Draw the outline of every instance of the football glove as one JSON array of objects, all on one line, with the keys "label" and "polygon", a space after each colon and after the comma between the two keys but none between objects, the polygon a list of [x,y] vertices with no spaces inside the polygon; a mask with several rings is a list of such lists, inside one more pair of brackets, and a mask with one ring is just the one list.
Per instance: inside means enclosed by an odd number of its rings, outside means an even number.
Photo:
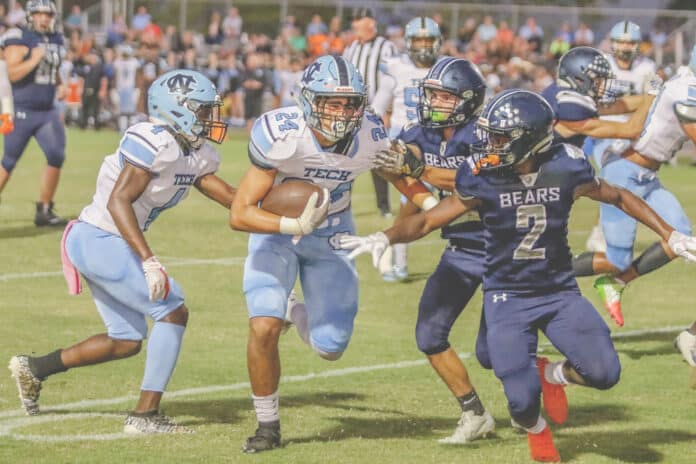
[{"label": "football glove", "polygon": [[689,261],[696,261],[696,256],[692,252],[696,251],[696,237],[686,235],[675,230],[671,234],[667,243],[674,254],[681,256]]},{"label": "football glove", "polygon": [[308,199],[304,209],[300,216],[296,218],[290,218],[285,216],[281,216],[279,231],[280,233],[292,235],[305,235],[309,234],[325,220],[328,213],[328,209],[330,204],[330,195],[328,189],[323,188],[323,200],[321,204],[317,206],[318,194],[317,192],[312,193]]},{"label": "football glove", "polygon": [[375,165],[386,172],[402,176],[407,176],[418,179],[422,174],[425,167],[425,162],[417,157],[413,152],[402,140],[395,140],[389,149],[381,150],[376,153]]},{"label": "football glove", "polygon": [[13,131],[14,127],[13,121],[10,114],[6,113],[2,113],[0,116],[0,134],[6,135]]},{"label": "football glove", "polygon": [[141,263],[149,291],[149,298],[152,302],[166,299],[170,290],[168,276],[164,268],[154,255],[152,256]]},{"label": "football glove", "polygon": [[371,253],[373,266],[379,270],[380,259],[390,245],[389,240],[385,234],[380,231],[364,237],[351,235],[341,236],[339,240],[339,247],[342,249],[352,250],[348,257],[349,259],[353,259],[363,253]]}]

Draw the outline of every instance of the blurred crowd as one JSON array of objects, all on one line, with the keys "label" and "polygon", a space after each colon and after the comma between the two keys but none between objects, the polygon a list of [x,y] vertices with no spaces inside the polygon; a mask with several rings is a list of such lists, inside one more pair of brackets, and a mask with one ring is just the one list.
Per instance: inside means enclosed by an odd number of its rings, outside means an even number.
[{"label": "blurred crowd", "polygon": [[[67,53],[61,71],[62,80],[65,85],[63,104],[67,124],[99,128],[106,125],[122,129],[135,119],[144,117],[146,89],[159,74],[175,68],[198,69],[216,83],[224,101],[224,112],[231,126],[245,127],[265,110],[294,103],[290,92],[306,64],[318,56],[330,53],[339,55],[354,38],[350,22],[337,17],[327,18],[315,14],[303,23],[291,15],[282,20],[275,37],[255,32],[246,26],[237,6],[211,12],[206,31],[178,30],[175,25],[159,23],[143,5],[138,6],[130,22],[118,14],[104,35],[97,36],[84,30],[83,12],[74,4],[61,22],[66,41]],[[480,66],[491,92],[513,87],[540,91],[552,82],[558,58],[573,46],[590,45],[609,51],[608,37],[597,37],[589,24],[572,25],[567,21],[561,22],[556,31],[546,31],[530,16],[518,30],[513,30],[506,20],[494,21],[493,16],[469,17],[457,31],[451,31],[439,13],[430,15],[438,23],[445,39],[440,53],[469,59]],[[644,36],[640,49],[642,54],[650,56],[656,48],[669,47],[665,32],[654,30]],[[10,12],[0,5],[0,28],[22,25],[26,18],[19,0]],[[405,51],[404,24],[396,19],[387,23],[381,33],[393,42],[401,51]],[[669,78],[670,66],[660,70]]]}]

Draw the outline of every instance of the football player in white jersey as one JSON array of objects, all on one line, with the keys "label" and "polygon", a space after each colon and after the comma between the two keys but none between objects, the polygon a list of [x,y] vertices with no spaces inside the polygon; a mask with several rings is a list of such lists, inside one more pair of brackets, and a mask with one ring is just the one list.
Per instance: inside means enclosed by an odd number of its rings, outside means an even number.
[{"label": "football player in white jersey", "polygon": [[[419,100],[419,85],[439,56],[442,36],[438,24],[429,17],[418,16],[409,21],[405,28],[405,37],[407,53],[386,59],[380,64],[379,85],[372,103],[375,113],[382,117],[389,130],[389,138],[393,140],[408,123],[417,122],[417,115]],[[380,267],[382,278],[387,281],[403,280],[407,278],[407,244],[397,244],[386,253]],[[402,196],[400,213],[396,220],[416,212],[417,208]]]},{"label": "football player in white jersey", "polygon": [[[252,163],[242,179],[231,209],[231,226],[235,229],[251,232],[243,282],[250,320],[247,359],[253,402],[259,425],[254,435],[248,438],[242,449],[249,454],[280,447],[280,424],[278,404],[278,387],[280,372],[278,342],[286,317],[295,325],[300,336],[320,357],[329,360],[339,359],[349,343],[358,306],[358,282],[354,261],[347,258],[347,252],[338,249],[338,238],[355,230],[350,207],[353,182],[359,174],[373,169],[376,153],[389,147],[386,130],[379,117],[366,110],[366,89],[356,68],[343,57],[322,56],[306,68],[296,92],[297,105],[267,112],[257,119],[252,128],[248,151]],[[317,207],[317,193],[311,195],[299,219],[280,216],[261,209],[257,206],[272,188],[287,179],[299,179],[315,183],[323,189],[323,200]],[[428,209],[438,202],[421,183],[408,183],[393,176],[395,185],[421,207]],[[306,304],[289,298],[299,276]]]},{"label": "football player in white jersey", "polygon": [[39,412],[38,400],[43,381],[49,376],[73,368],[125,358],[137,354],[148,331],[146,316],[154,320],[148,341],[144,375],[138,404],[125,420],[124,431],[128,433],[177,433],[190,431],[159,412],[160,400],[175,367],[188,317],[181,288],[165,271],[144,237],[144,233],[161,212],[178,204],[194,186],[206,196],[229,208],[236,190],[215,175],[219,164],[219,155],[206,141],[222,142],[227,125],[220,121],[220,99],[213,84],[202,73],[186,70],[174,70],[155,79],[148,92],[149,122],[136,123],[127,130],[116,152],[105,158],[98,175],[96,192],[91,203],[83,209],[77,221],[71,221],[65,230],[61,244],[63,267],[70,293],[80,293],[80,274],[87,283],[107,330],[65,349],[59,349],[43,356],[18,355],[11,358],[9,366],[18,387],[23,407],[30,416]]},{"label": "football player in white jersey", "polygon": [[[640,26],[630,21],[624,20],[614,25],[610,32],[611,54],[606,56],[614,75],[616,84],[613,89],[617,96],[643,94],[648,82],[653,79],[657,70],[654,62],[638,53],[641,36]],[[631,141],[623,139],[592,139],[586,141],[586,152],[592,152],[596,167],[600,170],[603,163],[602,159],[610,153],[607,152],[622,153],[629,145]],[[606,251],[606,245],[600,224],[596,225],[593,229],[586,243],[586,248],[590,251]],[[629,114],[602,116],[602,120],[626,122],[631,118]],[[600,106],[600,114],[605,114],[602,109]]]},{"label": "football player in white jersey", "polygon": [[[665,189],[656,174],[662,164],[668,163],[689,137],[693,121],[689,119],[694,113],[692,109],[696,101],[696,47],[693,48],[689,65],[680,67],[674,77],[665,83],[653,102],[640,137],[621,154],[611,154],[606,160],[601,172],[601,177],[629,190],[642,198],[671,226],[681,233],[691,235],[691,224],[679,202],[673,194]],[[618,325],[623,325],[620,302],[621,295],[627,283],[670,262],[675,256],[666,242],[655,242],[637,258],[632,261],[637,222],[614,207],[602,204],[600,208],[602,225],[607,244],[606,253],[590,252],[580,255],[573,260],[577,276],[610,273],[596,280],[595,286],[606,307]]]}]

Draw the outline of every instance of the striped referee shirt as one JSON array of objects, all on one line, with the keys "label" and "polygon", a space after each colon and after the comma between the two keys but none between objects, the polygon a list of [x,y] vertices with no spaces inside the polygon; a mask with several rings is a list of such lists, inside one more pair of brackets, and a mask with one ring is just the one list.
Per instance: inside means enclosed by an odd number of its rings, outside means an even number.
[{"label": "striped referee shirt", "polygon": [[380,63],[383,59],[395,56],[398,52],[396,46],[390,41],[381,36],[376,36],[375,38],[362,44],[357,40],[353,41],[349,47],[344,51],[343,56],[353,64],[358,70],[366,83],[368,92],[368,102],[372,102],[374,96],[379,83],[379,67]]}]

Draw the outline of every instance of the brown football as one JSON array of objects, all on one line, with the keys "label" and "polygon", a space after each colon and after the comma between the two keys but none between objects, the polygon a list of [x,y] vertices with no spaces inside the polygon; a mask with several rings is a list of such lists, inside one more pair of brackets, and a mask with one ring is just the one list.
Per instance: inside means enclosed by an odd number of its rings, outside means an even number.
[{"label": "brown football", "polygon": [[306,181],[298,180],[287,180],[271,189],[262,201],[260,208],[278,215],[289,217],[298,217],[303,211],[311,194],[315,192],[319,192],[319,197],[317,201],[318,206],[323,200],[323,190],[315,184]]}]

